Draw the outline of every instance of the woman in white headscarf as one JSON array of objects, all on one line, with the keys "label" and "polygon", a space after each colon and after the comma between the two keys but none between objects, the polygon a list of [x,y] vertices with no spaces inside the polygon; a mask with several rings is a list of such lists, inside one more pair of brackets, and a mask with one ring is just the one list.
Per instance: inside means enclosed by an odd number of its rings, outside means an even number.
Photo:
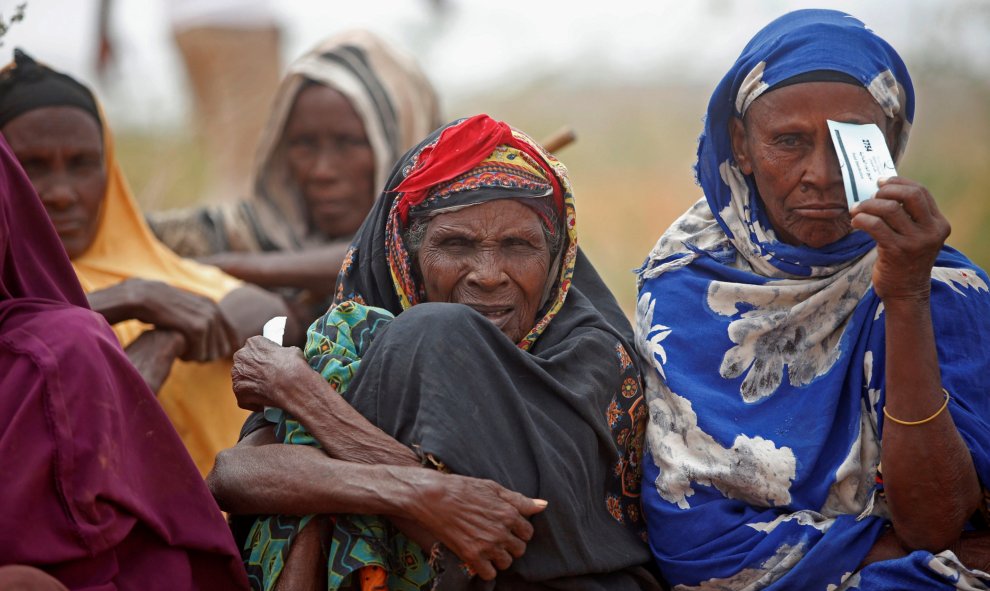
[{"label": "woman in white headscarf", "polygon": [[385,44],[381,39],[365,31],[350,31],[328,39],[292,63],[277,92],[271,115],[259,144],[253,194],[248,199],[232,204],[151,215],[151,226],[160,239],[181,255],[202,258],[235,276],[271,289],[291,290],[305,318],[323,313],[348,245],[380,191],[395,160],[440,124],[438,102],[432,86],[412,59]]}]

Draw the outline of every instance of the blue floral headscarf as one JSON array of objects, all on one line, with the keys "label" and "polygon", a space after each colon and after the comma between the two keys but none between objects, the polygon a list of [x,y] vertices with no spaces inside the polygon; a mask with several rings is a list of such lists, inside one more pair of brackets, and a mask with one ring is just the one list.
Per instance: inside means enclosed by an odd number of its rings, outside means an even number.
[{"label": "blue floral headscarf", "polygon": [[816,71],[840,72],[858,81],[871,93],[888,117],[901,120],[902,132],[894,158],[898,159],[903,152],[914,116],[914,91],[906,66],[894,50],[858,20],[840,12],[825,10],[804,10],[791,13],[774,21],[750,41],[730,71],[721,81],[710,100],[704,132],[699,141],[697,174],[710,208],[723,230],[741,251],[762,257],[782,273],[800,276],[815,274],[814,268],[841,264],[864,253],[874,245],[864,233],[853,232],[844,239],[817,250],[785,244],[770,238],[770,223],[760,203],[743,199],[731,216],[723,212],[732,207],[733,183],[742,181],[749,195],[756,195],[756,189],[751,177],[743,177],[734,170],[729,132],[729,121],[735,117],[742,117],[750,105],[765,92],[796,76]]},{"label": "blue floral headscarf", "polygon": [[[645,374],[650,411],[642,493],[652,551],[665,577],[678,589],[953,589],[958,582],[982,581],[950,553],[915,552],[906,558],[857,568],[889,522],[879,465],[885,391],[884,314],[871,282],[876,243],[859,230],[820,249],[779,242],[752,179],[740,171],[731,152],[729,124],[765,92],[802,74],[822,71],[862,85],[903,131],[895,147],[895,159],[904,151],[914,114],[914,92],[905,65],[892,48],[856,18],[831,10],[800,10],[776,19],[753,38],[713,93],[699,146],[697,176],[705,195],[669,228],[638,272],[637,348],[652,370]],[[990,376],[990,299],[987,276],[963,255],[945,246],[932,271],[932,313],[943,384],[953,395],[949,410],[971,453],[982,483],[990,482],[990,397],[986,396],[985,376]]]}]

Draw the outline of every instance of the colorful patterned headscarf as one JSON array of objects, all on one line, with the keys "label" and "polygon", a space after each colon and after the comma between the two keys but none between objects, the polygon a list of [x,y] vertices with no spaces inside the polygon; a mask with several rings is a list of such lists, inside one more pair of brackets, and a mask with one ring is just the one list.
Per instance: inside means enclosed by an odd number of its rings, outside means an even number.
[{"label": "colorful patterned headscarf", "polygon": [[[947,589],[974,579],[951,553],[936,555],[920,551],[898,561],[882,561],[859,571],[859,564],[890,521],[878,473],[885,395],[885,325],[883,304],[871,287],[876,242],[859,230],[819,249],[778,242],[752,177],[741,173],[731,151],[729,123],[774,86],[809,72],[831,71],[856,80],[903,129],[894,154],[903,153],[914,110],[914,93],[905,65],[889,45],[854,17],[832,10],[800,10],[776,19],[752,39],[713,93],[699,146],[697,174],[705,195],[664,233],[639,273],[640,296],[637,312],[637,349],[651,369],[644,370],[650,412],[644,468],[643,507],[649,521],[651,547],[666,579],[678,589],[824,589],[828,588]],[[986,275],[961,254],[945,246],[932,271],[931,306],[943,383],[953,396],[949,409],[984,483],[990,481],[990,404],[983,377],[990,373],[990,302]]]},{"label": "colorful patterned headscarf", "polygon": [[[374,296],[374,304],[396,314],[424,300],[422,288],[418,283],[403,236],[412,219],[497,199],[515,199],[534,208],[545,222],[556,218],[562,227],[550,229],[553,234],[564,232],[565,240],[558,259],[553,266],[556,276],[551,279],[552,292],[533,328],[517,345],[525,350],[529,349],[563,305],[573,275],[577,249],[573,196],[564,166],[525,134],[485,115],[478,115],[446,125],[408,153],[395,168],[383,194],[359,231],[338,278],[335,302]],[[384,254],[383,261],[374,261],[378,253]],[[387,271],[382,267],[381,262],[387,262]]]}]

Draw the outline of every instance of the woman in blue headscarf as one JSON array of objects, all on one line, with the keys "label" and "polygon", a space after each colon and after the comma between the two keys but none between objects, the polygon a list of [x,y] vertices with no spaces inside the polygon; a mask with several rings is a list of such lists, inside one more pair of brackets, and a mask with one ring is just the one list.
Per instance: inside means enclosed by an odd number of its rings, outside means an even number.
[{"label": "woman in blue headscarf", "polygon": [[914,90],[903,62],[887,43],[850,15],[828,10],[801,10],[778,18],[755,36],[714,91],[699,145],[697,175],[705,195],[666,231],[639,272],[637,346],[655,371],[646,372],[650,410],[642,496],[653,552],[666,578],[678,589],[986,589],[990,547],[984,519],[990,471],[990,402],[984,381],[990,374],[990,298],[987,275],[960,253],[944,245],[950,227],[924,186],[903,177],[882,178],[876,197],[847,209],[841,171],[825,120],[878,125],[896,160],[904,151],[914,113]]}]

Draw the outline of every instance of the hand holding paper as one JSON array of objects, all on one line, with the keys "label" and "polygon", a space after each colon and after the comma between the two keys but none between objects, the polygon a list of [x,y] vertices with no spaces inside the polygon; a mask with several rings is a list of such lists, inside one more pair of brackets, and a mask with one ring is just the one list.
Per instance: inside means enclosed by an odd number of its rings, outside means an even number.
[{"label": "hand holding paper", "polygon": [[[850,125],[828,121],[839,158],[851,213],[851,227],[867,233],[875,240],[878,256],[873,268],[873,289],[884,301],[893,300],[917,301],[925,299],[930,288],[932,268],[950,230],[949,225],[929,191],[918,182],[896,175],[882,134],[876,125]],[[864,140],[868,140],[870,151],[866,152]],[[880,187],[878,180],[888,178]]]}]

